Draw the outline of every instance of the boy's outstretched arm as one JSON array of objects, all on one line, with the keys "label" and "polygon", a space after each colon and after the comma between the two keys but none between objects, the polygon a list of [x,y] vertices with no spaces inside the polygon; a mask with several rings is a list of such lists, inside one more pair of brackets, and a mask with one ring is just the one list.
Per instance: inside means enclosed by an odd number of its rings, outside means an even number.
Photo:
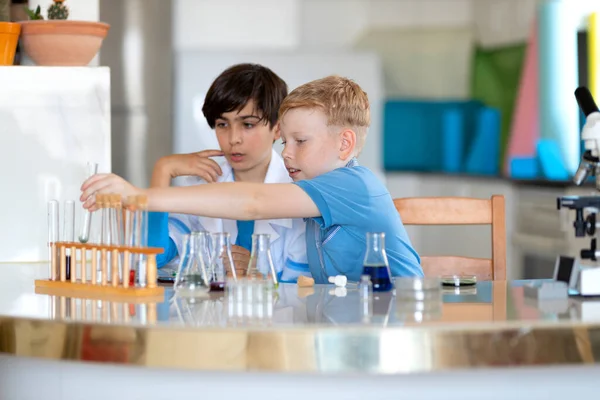
[{"label": "boy's outstretched arm", "polygon": [[317,217],[321,215],[316,205],[304,190],[294,184],[269,184],[238,182],[234,183],[223,183],[185,187],[179,187],[140,189],[132,185],[120,177],[113,174],[97,174],[85,181],[82,187],[81,201],[84,201],[84,207],[92,210],[96,209],[94,193],[119,193],[123,198],[132,195],[146,194],[148,198],[149,210],[199,215],[208,217],[238,220],[252,220],[286,218],[304,218]]}]

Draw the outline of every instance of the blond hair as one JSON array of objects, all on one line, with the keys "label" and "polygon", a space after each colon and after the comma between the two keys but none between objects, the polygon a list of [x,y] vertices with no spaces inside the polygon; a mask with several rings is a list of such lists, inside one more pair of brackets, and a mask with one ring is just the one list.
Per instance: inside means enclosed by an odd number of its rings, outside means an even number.
[{"label": "blond hair", "polygon": [[360,152],[365,142],[367,131],[370,124],[370,109],[368,97],[358,84],[348,78],[337,76],[329,76],[324,78],[312,81],[302,85],[293,90],[283,101],[279,110],[279,121],[283,118],[287,111],[297,108],[313,108],[320,109],[327,117],[327,125],[352,129],[356,134],[356,154]]}]

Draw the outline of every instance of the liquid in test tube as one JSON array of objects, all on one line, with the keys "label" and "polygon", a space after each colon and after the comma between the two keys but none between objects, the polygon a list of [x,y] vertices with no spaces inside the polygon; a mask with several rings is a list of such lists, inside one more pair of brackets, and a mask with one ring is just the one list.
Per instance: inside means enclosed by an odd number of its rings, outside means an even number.
[{"label": "liquid in test tube", "polygon": [[[75,209],[75,203],[71,200],[66,200],[64,208],[64,217],[63,240],[64,242],[73,243],[74,241],[74,235],[75,223],[74,219]],[[75,254],[71,254],[71,249],[67,247],[66,252],[66,279],[70,281],[72,255],[75,258]]]},{"label": "liquid in test tube", "polygon": [[58,250],[56,244],[59,240],[59,204],[57,200],[50,200],[48,203],[48,235],[49,257],[49,274],[48,279],[53,280],[58,280],[58,270],[59,266],[58,257]]},{"label": "liquid in test tube", "polygon": [[[92,218],[92,212],[86,209],[83,216],[80,234],[79,235],[79,241],[82,243],[86,243],[89,241],[91,224]],[[87,174],[86,179],[96,174],[98,170],[98,163],[94,163],[88,162],[87,165]]]}]

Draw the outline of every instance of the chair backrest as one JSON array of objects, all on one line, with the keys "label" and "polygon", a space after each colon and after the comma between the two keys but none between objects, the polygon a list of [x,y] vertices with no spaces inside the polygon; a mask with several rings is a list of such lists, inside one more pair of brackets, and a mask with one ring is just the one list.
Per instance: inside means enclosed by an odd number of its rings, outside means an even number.
[{"label": "chair backrest", "polygon": [[491,225],[492,254],[490,259],[453,256],[422,256],[422,267],[426,276],[447,275],[476,275],[479,280],[506,280],[506,239],[505,206],[504,196],[494,195],[489,199],[484,199],[457,197],[440,197],[400,198],[394,199],[395,206],[400,215],[404,225]]}]

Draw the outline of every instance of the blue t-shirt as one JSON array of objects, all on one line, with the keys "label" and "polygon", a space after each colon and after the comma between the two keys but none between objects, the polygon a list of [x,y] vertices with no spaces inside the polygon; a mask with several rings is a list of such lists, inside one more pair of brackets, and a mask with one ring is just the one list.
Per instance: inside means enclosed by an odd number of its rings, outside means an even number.
[{"label": "blue t-shirt", "polygon": [[321,217],[307,219],[306,228],[307,256],[311,273],[316,283],[328,283],[328,276],[346,275],[349,281],[359,281],[363,268],[363,262],[366,251],[366,233],[371,232],[385,232],[385,247],[392,276],[423,276],[419,255],[413,248],[399,214],[395,208],[392,197],[381,181],[366,167],[359,166],[355,159],[345,166],[311,179],[296,182],[311,198],[321,212]]},{"label": "blue t-shirt", "polygon": [[236,221],[238,232],[236,240],[236,245],[244,248],[250,252],[252,249],[252,237],[254,230],[255,222],[253,219],[248,221]]}]

